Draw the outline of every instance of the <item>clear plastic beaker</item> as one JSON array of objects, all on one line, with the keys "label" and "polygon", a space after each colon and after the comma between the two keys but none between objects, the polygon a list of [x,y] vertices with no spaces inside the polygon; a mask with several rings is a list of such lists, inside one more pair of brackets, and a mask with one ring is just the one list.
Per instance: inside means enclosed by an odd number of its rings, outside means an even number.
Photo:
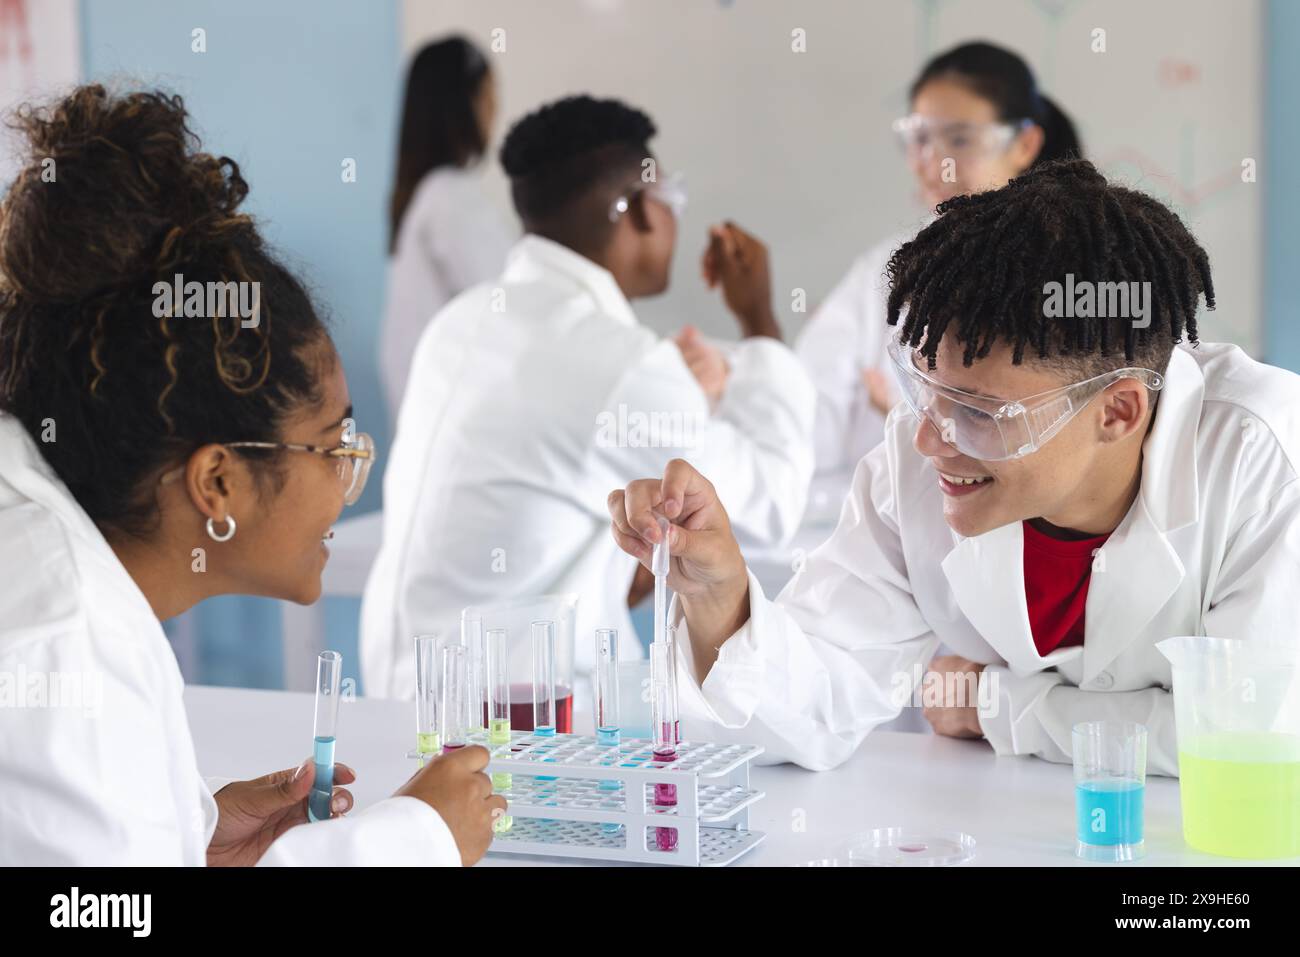
[{"label": "clear plastic beaker", "polygon": [[[514,600],[494,605],[469,606],[462,613],[462,621],[478,621],[468,632],[485,636],[489,630],[502,629],[506,631],[506,675],[509,687],[510,727],[514,731],[534,729],[534,679],[533,624],[539,622],[554,622],[554,688],[555,730],[559,733],[573,733],[575,619],[578,599],[576,595],[548,595]],[[473,692],[483,700],[481,688]]]},{"label": "clear plastic beaker", "polygon": [[1145,777],[1148,733],[1146,727],[1138,723],[1117,721],[1093,721],[1074,725],[1072,732],[1072,751],[1075,787],[1076,826],[1076,855],[1084,860],[1111,862],[1136,860],[1145,855],[1144,832]]},{"label": "clear plastic beaker", "polygon": [[1300,643],[1284,643],[1266,639],[1242,640],[1189,636],[1169,638],[1156,644],[1172,665],[1184,838],[1191,847],[1216,855],[1256,859],[1300,856]]}]

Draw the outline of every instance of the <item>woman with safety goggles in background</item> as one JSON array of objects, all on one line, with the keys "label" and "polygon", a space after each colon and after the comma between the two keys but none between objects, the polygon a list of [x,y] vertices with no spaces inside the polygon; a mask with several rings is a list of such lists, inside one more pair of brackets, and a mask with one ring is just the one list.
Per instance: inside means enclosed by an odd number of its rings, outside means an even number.
[{"label": "woman with safety goggles in background", "polygon": [[[1028,65],[1017,54],[985,42],[962,44],[930,60],[913,84],[910,92],[911,114],[893,123],[928,213],[941,202],[958,195],[999,188],[1028,169],[1043,162],[1081,155],[1081,147],[1070,119],[1040,91]],[[817,389],[816,450],[818,474],[846,489],[854,464],[882,438],[884,416],[898,398],[883,348],[887,339],[885,266],[890,255],[911,232],[886,238],[863,254],[821,305],[801,333],[795,347]]]}]

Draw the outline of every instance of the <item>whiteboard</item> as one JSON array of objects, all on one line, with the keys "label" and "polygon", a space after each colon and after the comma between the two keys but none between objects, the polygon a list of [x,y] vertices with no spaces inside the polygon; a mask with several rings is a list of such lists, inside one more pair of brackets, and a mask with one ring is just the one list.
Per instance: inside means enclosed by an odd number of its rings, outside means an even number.
[{"label": "whiteboard", "polygon": [[[1109,175],[1173,204],[1210,253],[1220,308],[1202,316],[1202,339],[1234,341],[1257,356],[1262,346],[1261,184],[1242,182],[1242,160],[1262,160],[1263,12],[1259,0],[921,0],[826,0],[797,4],[767,0],[545,0],[441,0],[434,4],[405,0],[405,52],[449,31],[464,31],[488,51],[494,29],[504,30],[505,51],[490,54],[499,82],[498,140],[511,121],[546,101],[578,91],[621,98],[648,111],[661,131],[651,145],[665,167],[686,172],[691,192],[668,294],[634,304],[641,318],[664,333],[692,321],[714,336],[735,336],[734,323],[699,279],[698,261],[707,224],[728,217],[760,234],[772,252],[775,304],[787,334],[794,334],[862,250],[916,221],[923,213],[888,124],[906,110],[907,89],[927,56],[967,39],[987,39],[1013,48],[1031,62],[1043,90],[1072,114],[1090,157]],[[507,186],[493,155],[487,175],[495,198],[509,209]],[[810,313],[791,311],[794,289],[806,291]],[[792,52],[793,30],[805,30],[807,52]],[[1093,30],[1105,29],[1106,52],[1093,52]]]}]

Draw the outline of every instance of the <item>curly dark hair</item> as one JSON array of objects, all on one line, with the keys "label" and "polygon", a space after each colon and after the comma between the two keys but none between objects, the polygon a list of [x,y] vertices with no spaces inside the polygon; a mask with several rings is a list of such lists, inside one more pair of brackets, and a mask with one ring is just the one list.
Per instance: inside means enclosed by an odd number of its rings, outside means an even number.
[{"label": "curly dark hair", "polygon": [[[113,95],[100,85],[86,85],[49,107],[21,106],[11,122],[27,139],[28,158],[0,207],[0,410],[17,417],[81,507],[100,526],[143,536],[155,524],[157,476],[206,443],[244,440],[276,441],[285,416],[320,397],[319,382],[335,356],[323,324],[304,286],[267,250],[250,216],[237,211],[249,189],[233,159],[200,153],[181,98],[154,91]],[[178,273],[187,282],[259,282],[260,323],[246,326],[239,315],[156,315],[155,282],[170,283]],[[281,479],[274,454],[240,449],[257,462],[256,475],[275,484]],[[46,425],[53,422],[55,441],[41,441]]]},{"label": "curly dark hair", "polygon": [[607,192],[625,187],[629,178],[640,174],[640,164],[649,154],[648,141],[656,134],[656,126],[647,114],[616,100],[578,96],[568,97],[546,105],[518,121],[507,134],[500,151],[501,164],[511,180],[514,205],[525,225],[534,231],[558,230],[575,204],[595,192]]},{"label": "curly dark hair", "polygon": [[[899,339],[921,350],[933,369],[940,341],[949,331],[964,348],[964,365],[986,356],[998,340],[1013,347],[1012,363],[1019,364],[1027,355],[1082,378],[1137,363],[1163,374],[1175,344],[1184,338],[1197,342],[1196,314],[1201,295],[1212,310],[1215,300],[1208,256],[1175,213],[1147,194],[1110,183],[1086,160],[1067,160],[1036,166],[1001,189],[956,197],[939,205],[937,219],[894,252],[889,262],[888,323],[897,324],[905,307]],[[1045,308],[1048,283],[1064,283],[1068,273],[1077,281],[1150,283],[1150,325],[1143,329],[1125,317],[1052,318]]]}]

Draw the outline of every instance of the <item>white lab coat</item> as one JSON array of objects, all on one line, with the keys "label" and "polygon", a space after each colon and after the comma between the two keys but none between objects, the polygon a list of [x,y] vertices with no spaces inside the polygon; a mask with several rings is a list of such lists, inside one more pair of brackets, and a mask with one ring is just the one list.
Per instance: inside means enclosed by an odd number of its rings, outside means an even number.
[{"label": "white lab coat", "polygon": [[[973,538],[961,538],[945,523],[934,469],[911,446],[915,423],[900,405],[888,418],[886,439],[860,463],[837,529],[774,601],[765,597],[751,574],[751,619],[724,644],[701,689],[696,680],[681,681],[683,721],[692,736],[746,739],[766,745],[771,758],[823,770],[847,760],[868,732],[893,716],[938,645],[987,666],[982,680],[998,692],[993,713],[980,715],[983,733],[998,754],[1037,755],[1060,763],[1070,761],[1073,723],[1106,718],[1139,721],[1149,728],[1148,771],[1177,774],[1170,665],[1154,645],[1168,636],[1206,635],[1247,640],[1259,636],[1300,641],[1294,597],[1300,578],[1300,376],[1253,361],[1234,345],[1204,344],[1197,349],[1175,348],[1144,453],[1139,495],[1096,559],[1087,598],[1085,644],[1038,655],[1030,632],[1023,580],[1022,527],[1019,521]],[[693,679],[688,629],[680,628],[681,673]]]},{"label": "white lab coat", "polygon": [[497,276],[518,233],[484,192],[479,170],[443,167],[430,172],[420,181],[405,212],[388,268],[386,307],[380,339],[380,371],[390,413],[390,421],[395,422],[405,388],[412,354],[426,324],[455,296],[474,285]]},{"label": "white lab coat", "polygon": [[[198,768],[182,698],[183,682],[174,654],[143,593],[15,418],[0,412],[0,562],[0,778],[0,865],[202,865],[217,822],[217,805]],[[348,817],[294,828],[274,843],[260,860],[265,864],[460,864],[460,857],[450,831],[437,812],[416,798],[391,798]],[[284,754],[285,767],[296,765],[310,749],[304,740],[303,754]],[[67,692],[66,698],[47,679],[52,675]]]},{"label": "white lab coat", "polygon": [[[793,346],[818,391],[814,444],[817,474],[842,473],[844,483],[858,461],[884,438],[884,416],[871,405],[861,376],[865,369],[877,369],[885,374],[887,383],[894,383],[884,345],[895,328],[887,324],[888,279],[885,268],[894,250],[914,234],[906,231],[876,244],[859,257],[806,323]],[[897,402],[896,386],[890,391]]]},{"label": "white lab coat", "polygon": [[[607,496],[633,479],[662,475],[669,459],[683,457],[711,476],[740,533],[750,542],[777,543],[792,535],[802,514],[812,469],[813,390],[793,352],[774,339],[750,338],[735,346],[727,392],[713,411],[674,343],[640,324],[610,272],[560,244],[528,234],[514,247],[500,281],[475,288],[454,301],[430,324],[418,346],[384,482],[383,543],[364,592],[361,643],[365,692],[407,698],[414,694],[413,635],[456,632],[463,607],[556,593],[578,594],[576,660],[580,674],[591,665],[593,629],[608,626],[633,634],[625,599],[637,563],[618,550],[610,535]],[[638,445],[632,429],[601,430],[624,414],[654,414],[700,427],[693,435],[658,434],[659,441],[694,438],[694,445]],[[629,657],[640,653],[636,641],[622,643],[620,653]]]}]

